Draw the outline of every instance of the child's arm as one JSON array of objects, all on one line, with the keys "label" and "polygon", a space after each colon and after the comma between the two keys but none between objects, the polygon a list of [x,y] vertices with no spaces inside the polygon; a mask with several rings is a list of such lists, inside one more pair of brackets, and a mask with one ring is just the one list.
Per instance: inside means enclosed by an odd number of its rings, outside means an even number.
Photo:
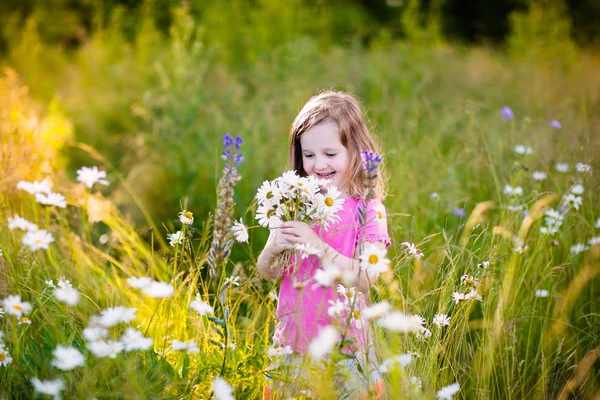
[{"label": "child's arm", "polygon": [[276,280],[282,277],[283,271],[283,266],[279,264],[277,257],[281,252],[287,249],[293,249],[293,244],[284,238],[279,229],[271,231],[268,239],[263,250],[259,256],[257,262],[258,273],[263,278],[269,280]]}]

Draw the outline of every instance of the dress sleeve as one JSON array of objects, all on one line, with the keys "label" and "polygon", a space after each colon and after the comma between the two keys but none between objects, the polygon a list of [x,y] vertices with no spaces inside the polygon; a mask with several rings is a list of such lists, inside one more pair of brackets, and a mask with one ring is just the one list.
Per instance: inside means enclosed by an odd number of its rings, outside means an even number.
[{"label": "dress sleeve", "polygon": [[366,206],[366,221],[365,226],[359,227],[357,232],[356,243],[360,241],[373,243],[380,241],[385,243],[387,248],[392,244],[388,233],[386,208],[378,199],[371,199]]}]

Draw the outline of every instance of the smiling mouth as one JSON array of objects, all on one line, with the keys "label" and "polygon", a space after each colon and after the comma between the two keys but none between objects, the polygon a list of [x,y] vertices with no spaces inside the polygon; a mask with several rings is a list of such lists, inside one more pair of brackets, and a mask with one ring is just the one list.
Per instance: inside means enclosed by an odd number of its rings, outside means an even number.
[{"label": "smiling mouth", "polygon": [[335,174],[335,172],[331,172],[329,173],[322,174],[320,173],[316,173],[317,176],[322,179],[332,179]]}]

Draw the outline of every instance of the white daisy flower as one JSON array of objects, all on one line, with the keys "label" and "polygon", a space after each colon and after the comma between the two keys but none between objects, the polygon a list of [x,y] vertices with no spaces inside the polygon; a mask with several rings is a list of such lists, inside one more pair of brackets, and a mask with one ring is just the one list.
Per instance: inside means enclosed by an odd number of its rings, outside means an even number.
[{"label": "white daisy flower", "polygon": [[41,249],[48,249],[50,243],[54,242],[54,239],[50,233],[42,229],[43,230],[29,231],[23,236],[22,241],[23,245],[27,246],[33,251]]},{"label": "white daisy flower", "polygon": [[83,331],[83,335],[86,340],[92,342],[99,341],[107,338],[109,333],[107,329],[97,326],[93,326],[91,327],[86,327]]},{"label": "white daisy flower", "polygon": [[419,325],[415,323],[412,317],[403,313],[399,311],[395,311],[388,313],[376,321],[382,328],[397,332],[415,332],[419,329]]},{"label": "white daisy flower", "polygon": [[185,342],[177,340],[172,340],[171,348],[174,350],[179,351],[184,351],[188,353],[199,353],[199,349],[198,348],[195,340],[190,340],[187,342]]},{"label": "white daisy flower", "polygon": [[528,155],[532,154],[532,149],[530,146],[520,145],[516,145],[514,148],[515,153],[519,154],[520,155]]},{"label": "white daisy flower", "polygon": [[556,171],[564,173],[569,171],[569,164],[565,162],[558,162],[560,163],[556,163],[555,166]]},{"label": "white daisy flower", "polygon": [[391,308],[390,304],[386,301],[382,301],[371,306],[367,307],[362,310],[362,317],[368,321],[371,321],[379,318],[386,314]]},{"label": "white daisy flower", "polygon": [[213,308],[209,303],[202,301],[199,294],[196,294],[196,299],[190,302],[189,307],[195,311],[200,315],[204,315],[213,313]]},{"label": "white daisy flower", "polygon": [[368,273],[372,277],[377,277],[380,273],[385,272],[389,269],[390,260],[385,257],[387,253],[387,249],[378,249],[375,245],[371,244],[367,244],[364,249],[363,253],[359,256],[360,264],[360,268]]},{"label": "white daisy flower", "polygon": [[332,301],[334,300],[330,300],[327,302],[331,305],[328,308],[327,312],[330,317],[339,317],[343,315],[346,311],[347,309],[345,302],[338,300]]},{"label": "white daisy flower", "polygon": [[337,267],[333,266],[328,267],[323,269],[317,269],[314,275],[314,278],[318,285],[322,287],[329,287],[333,285],[337,280],[341,278],[341,271]]},{"label": "white daisy flower", "polygon": [[157,298],[164,298],[171,297],[174,292],[174,288],[170,284],[162,282],[156,281],[152,281],[149,285],[142,288],[141,289],[143,293],[150,297]]},{"label": "white daisy flower", "polygon": [[129,326],[119,340],[124,345],[124,350],[128,352],[136,350],[146,350],[152,347],[153,339],[144,337],[141,331],[130,327]]},{"label": "white daisy flower", "polygon": [[460,390],[460,385],[459,383],[455,383],[450,385],[443,387],[437,392],[436,397],[436,398],[444,400],[451,400],[456,393]]},{"label": "white daisy flower", "polygon": [[53,396],[55,400],[60,400],[61,396],[60,392],[64,390],[65,386],[64,381],[60,378],[53,380],[40,380],[34,376],[31,380],[31,382],[35,393],[44,395]]},{"label": "white daisy flower", "polygon": [[135,277],[131,277],[126,281],[128,285],[138,289],[142,289],[147,287],[150,286],[153,281],[152,278],[148,277],[141,277],[139,278]]},{"label": "white daisy flower", "polygon": [[31,325],[32,323],[31,319],[25,316],[22,316],[18,321],[18,325]]},{"label": "white daisy flower", "polygon": [[510,185],[505,185],[504,190],[503,188],[503,193],[507,195],[514,196],[522,196],[523,194],[523,189],[519,186],[514,187]]},{"label": "white daisy flower", "polygon": [[238,276],[231,276],[226,278],[224,285],[233,286],[240,286],[240,277]]},{"label": "white daisy flower", "polygon": [[423,252],[417,248],[415,244],[413,243],[408,242],[404,242],[400,245],[407,247],[407,250],[406,250],[408,254],[413,256],[417,259],[419,259],[423,256]]},{"label": "white daisy flower", "polygon": [[466,274],[461,277],[461,283],[465,284],[465,283],[472,286],[479,286],[479,284],[478,280],[471,275]]},{"label": "white daisy flower", "polygon": [[293,247],[301,254],[301,259],[305,259],[312,255],[319,257],[321,256],[321,252],[317,249],[313,247],[308,243],[304,244],[298,243]]},{"label": "white daisy flower", "polygon": [[544,297],[544,298],[549,296],[549,294],[548,290],[542,289],[539,289],[535,290],[535,296],[538,297]]},{"label": "white daisy flower", "polygon": [[588,249],[588,248],[585,244],[581,243],[578,243],[570,247],[570,253],[574,255],[577,255],[584,251]]},{"label": "white daisy flower", "polygon": [[52,184],[49,179],[45,179],[41,181],[28,182],[23,180],[17,183],[17,189],[25,191],[33,195],[40,193],[45,193],[47,194],[51,192]]},{"label": "white daisy flower", "polygon": [[465,300],[465,294],[460,292],[453,292],[451,296],[452,296],[452,300],[456,303],[454,304],[458,304],[460,301]]},{"label": "white daisy flower", "polygon": [[528,246],[524,244],[523,240],[517,237],[513,237],[512,241],[513,241],[514,246],[513,251],[520,253],[518,254],[524,254],[527,250],[528,252]]},{"label": "white daisy flower", "polygon": [[74,369],[77,367],[85,365],[85,359],[83,355],[80,351],[73,347],[69,346],[64,346],[58,345],[53,352],[54,358],[51,364],[64,371],[69,371]]},{"label": "white daisy flower", "polygon": [[576,195],[580,195],[584,193],[584,186],[580,184],[576,184],[572,186],[570,190],[571,193]]},{"label": "white daisy flower", "polygon": [[62,302],[71,306],[77,305],[80,299],[80,292],[75,289],[69,286],[60,287],[56,288],[53,292],[56,299]]},{"label": "white daisy flower", "polygon": [[3,300],[3,307],[6,313],[16,316],[17,318],[21,318],[23,315],[27,315],[31,309],[31,303],[21,301],[20,295],[10,295]]},{"label": "white daisy flower", "polygon": [[546,179],[548,175],[547,174],[546,172],[540,171],[534,171],[532,174],[532,178],[536,181],[542,181]]},{"label": "white daisy flower", "polygon": [[89,167],[85,167],[85,166],[76,171],[78,176],[77,176],[76,180],[85,184],[90,190],[96,183],[108,186],[109,182],[105,179],[106,177],[106,172],[99,170],[97,166]]},{"label": "white daisy flower", "polygon": [[316,338],[312,340],[309,344],[308,348],[308,352],[312,358],[316,360],[320,360],[324,358],[327,354],[331,353],[335,344],[338,340],[338,332],[333,326],[329,325],[321,328]]},{"label": "white daisy flower", "polygon": [[244,224],[242,219],[241,217],[239,221],[234,221],[234,224],[232,228],[235,238],[238,242],[243,242],[248,243],[249,237],[248,229]]},{"label": "white daisy flower", "polygon": [[280,199],[280,194],[275,188],[273,183],[269,181],[265,180],[262,185],[258,190],[256,197],[259,204],[264,205],[268,208],[274,204],[278,204]]},{"label": "white daisy flower", "polygon": [[596,236],[598,237],[593,237],[588,240],[588,243],[590,247],[592,247],[596,245],[600,244],[600,236]]},{"label": "white daisy flower", "polygon": [[387,220],[385,207],[381,204],[377,204],[374,208],[376,220],[379,225],[383,226],[387,225]]},{"label": "white daisy flower", "polygon": [[483,298],[482,297],[475,289],[471,289],[471,291],[470,292],[465,294],[465,300],[469,300],[472,299],[482,301]]},{"label": "white daisy flower", "polygon": [[411,385],[415,387],[417,389],[421,389],[422,387],[422,382],[421,378],[416,376],[412,376],[411,379]]},{"label": "white daisy flower", "polygon": [[100,340],[88,343],[87,347],[90,352],[96,357],[101,358],[106,358],[106,357],[114,359],[116,358],[118,354],[122,352],[124,347],[123,343],[116,341],[108,341]]},{"label": "white daisy flower", "polygon": [[175,247],[176,245],[180,245],[182,244],[185,237],[181,230],[167,235],[167,239],[169,240],[170,244],[170,246]]},{"label": "white daisy flower", "polygon": [[351,304],[354,303],[354,299],[357,295],[358,293],[355,287],[346,288],[344,285],[338,284],[337,291],[338,294],[342,296],[343,301],[347,304]]},{"label": "white daisy flower", "polygon": [[433,319],[432,323],[438,326],[439,327],[445,326],[449,326],[450,322],[450,318],[448,315],[444,314],[436,314]]},{"label": "white daisy flower", "polygon": [[415,324],[419,326],[423,326],[424,325],[426,321],[425,320],[422,316],[418,315],[412,315],[411,318]]},{"label": "white daisy flower", "polygon": [[564,207],[571,207],[575,209],[575,210],[579,210],[579,209],[582,204],[582,197],[580,196],[575,196],[574,194],[570,193],[564,196],[563,197],[563,203],[562,203]]},{"label": "white daisy flower", "polygon": [[440,199],[440,195],[436,192],[431,192],[429,196],[431,199],[438,200]]},{"label": "white daisy flower", "polygon": [[10,354],[3,344],[0,344],[0,366],[7,367],[13,360]]},{"label": "white daisy flower", "polygon": [[213,380],[212,390],[215,400],[234,400],[233,392],[233,388],[224,380],[220,377],[218,377]]},{"label": "white daisy flower", "polygon": [[330,223],[334,223],[340,220],[339,216],[337,214],[343,207],[345,199],[341,198],[342,192],[334,186],[329,186],[326,194],[317,193],[314,197],[314,200],[316,205],[315,218],[320,221],[325,229],[328,229]]},{"label": "white daisy flower", "polygon": [[591,171],[591,167],[589,164],[585,163],[577,163],[575,167],[575,170],[580,173],[587,173]]},{"label": "white daisy flower", "polygon": [[268,298],[269,297],[271,301],[277,301],[278,299],[278,295],[275,290],[271,290],[268,294]]},{"label": "white daisy flower", "polygon": [[508,205],[507,208],[509,211],[518,212],[522,211],[524,208],[524,206],[522,205]]},{"label": "white daisy flower", "polygon": [[26,232],[33,231],[37,231],[38,229],[37,225],[28,221],[28,220],[17,215],[13,217],[8,217],[8,226],[10,230],[18,229]]},{"label": "white daisy flower", "polygon": [[183,210],[178,215],[178,217],[181,223],[185,225],[192,225],[194,220],[194,218],[193,213],[189,211]]},{"label": "white daisy flower", "polygon": [[599,217],[595,223],[594,227],[598,229],[600,229],[600,219]]},{"label": "white daisy flower", "polygon": [[425,340],[429,338],[432,334],[430,330],[422,326],[420,327],[419,327],[415,333],[418,340]]},{"label": "white daisy flower", "polygon": [[478,264],[478,267],[483,269],[487,269],[489,267],[490,263],[489,261],[483,261],[482,263]]},{"label": "white daisy flower", "polygon": [[259,205],[257,209],[256,216],[255,218],[258,220],[259,225],[272,229],[276,228],[280,226],[282,222],[280,216],[277,215],[277,210],[269,206]]},{"label": "white daisy flower", "polygon": [[406,353],[408,354],[401,354],[385,360],[381,363],[380,368],[380,372],[384,373],[388,373],[393,367],[398,366],[403,368],[409,365],[413,360],[413,355]]},{"label": "white daisy flower", "polygon": [[92,325],[98,325],[107,328],[114,326],[122,322],[129,322],[136,318],[135,313],[137,310],[137,308],[128,308],[121,306],[112,307],[102,310],[100,316],[92,316],[91,321]]},{"label": "white daisy flower", "polygon": [[284,347],[272,347],[268,349],[267,354],[270,358],[275,357],[279,357],[285,355],[289,355],[293,353],[293,351],[289,345],[288,345]]},{"label": "white daisy flower", "polygon": [[58,193],[51,193],[46,194],[42,193],[37,193],[35,196],[36,202],[45,205],[52,206],[56,206],[60,208],[66,208],[67,204],[66,200],[64,196]]}]

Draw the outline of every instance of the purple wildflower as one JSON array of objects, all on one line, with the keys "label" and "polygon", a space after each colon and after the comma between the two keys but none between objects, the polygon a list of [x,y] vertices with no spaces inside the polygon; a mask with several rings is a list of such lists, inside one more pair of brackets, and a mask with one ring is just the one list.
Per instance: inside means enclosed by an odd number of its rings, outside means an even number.
[{"label": "purple wildflower", "polygon": [[227,148],[231,147],[233,144],[233,137],[228,133],[227,133],[222,137],[223,145]]},{"label": "purple wildflower", "polygon": [[378,167],[382,160],[381,156],[375,152],[369,151],[364,151],[360,154],[363,161],[363,170],[367,171],[368,175],[374,175],[372,179],[377,178],[377,171]]},{"label": "purple wildflower", "polygon": [[556,120],[551,120],[550,123],[549,123],[552,128],[557,129],[557,130],[562,128],[562,126],[560,122]]},{"label": "purple wildflower", "polygon": [[506,106],[502,108],[501,112],[501,116],[507,120],[509,120],[513,119],[514,115],[512,110],[510,107]]},{"label": "purple wildflower", "polygon": [[234,142],[235,148],[235,150],[240,150],[240,146],[243,142],[243,138],[239,136],[238,135],[235,139],[235,144]]},{"label": "purple wildflower", "polygon": [[235,164],[239,165],[244,159],[243,155],[241,154],[235,154],[233,158]]},{"label": "purple wildflower", "polygon": [[466,210],[462,208],[456,208],[452,211],[454,215],[460,218],[464,218],[467,214]]},{"label": "purple wildflower", "polygon": [[230,150],[227,150],[223,152],[221,157],[225,160],[227,160],[231,158],[232,154]]}]

